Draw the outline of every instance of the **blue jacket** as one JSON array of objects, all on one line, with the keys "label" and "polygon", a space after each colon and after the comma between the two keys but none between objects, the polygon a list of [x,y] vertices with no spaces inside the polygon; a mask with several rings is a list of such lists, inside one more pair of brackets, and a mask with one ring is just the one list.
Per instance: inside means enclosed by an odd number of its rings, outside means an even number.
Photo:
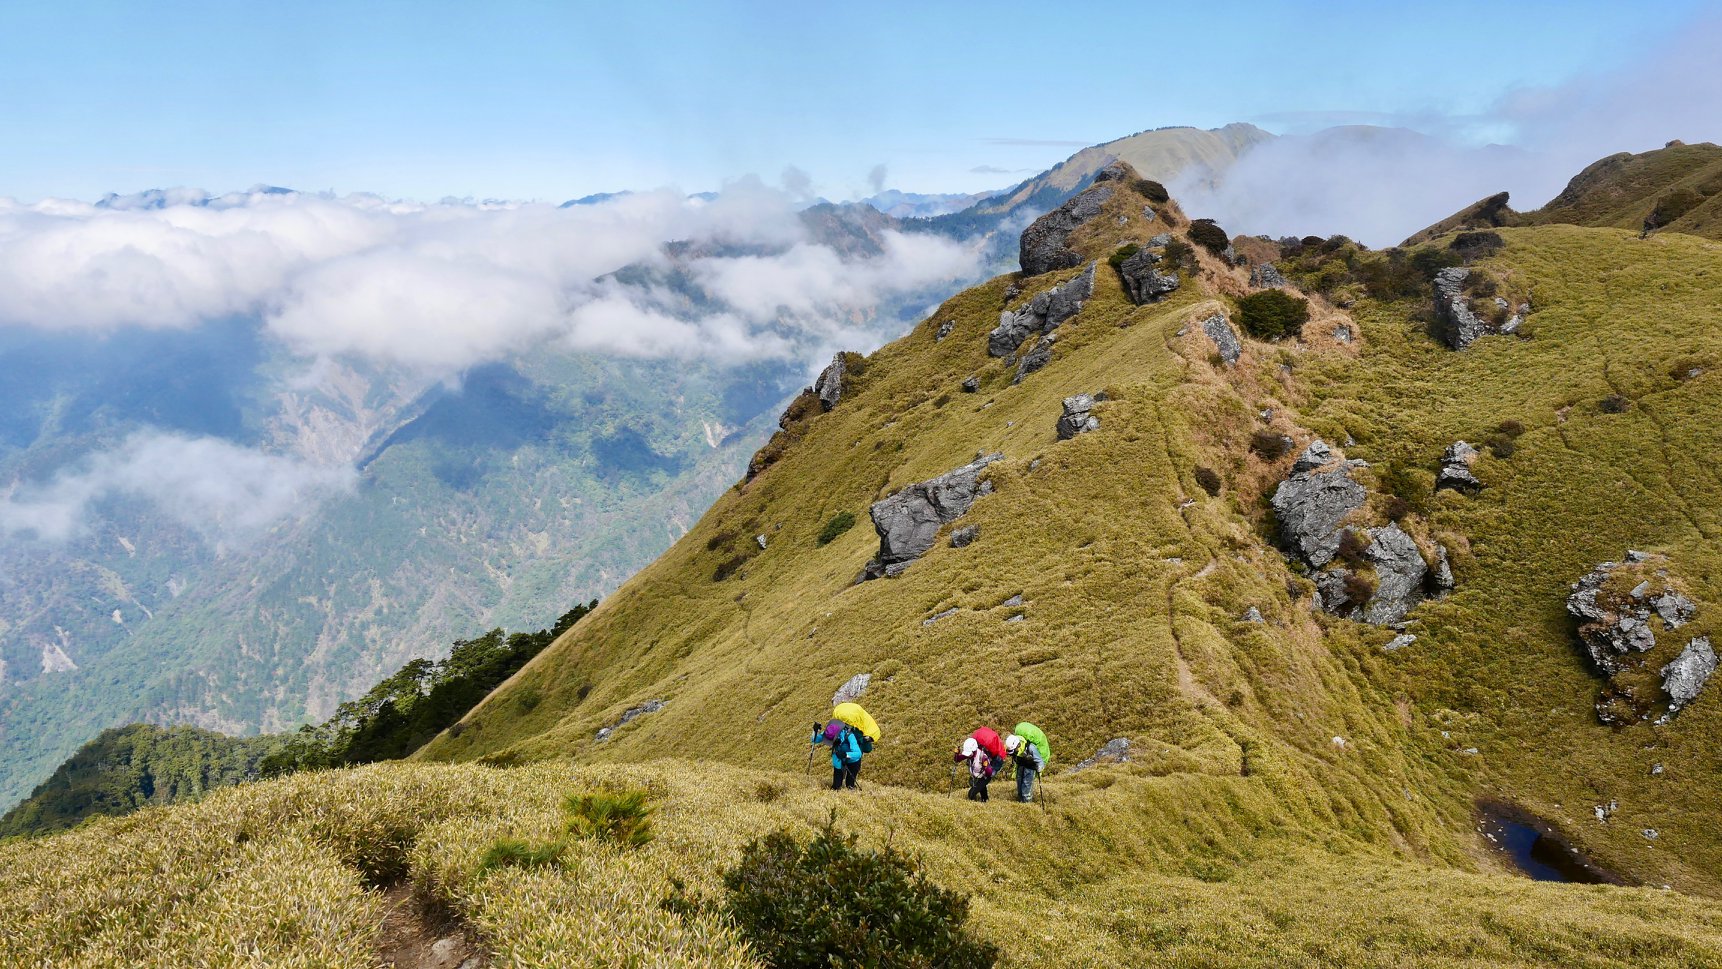
[{"label": "blue jacket", "polygon": [[[863,755],[855,730],[846,727],[832,744],[832,769],[841,769],[847,764],[859,764]],[[824,730],[822,726],[813,732],[811,743],[816,745],[824,741]]]}]

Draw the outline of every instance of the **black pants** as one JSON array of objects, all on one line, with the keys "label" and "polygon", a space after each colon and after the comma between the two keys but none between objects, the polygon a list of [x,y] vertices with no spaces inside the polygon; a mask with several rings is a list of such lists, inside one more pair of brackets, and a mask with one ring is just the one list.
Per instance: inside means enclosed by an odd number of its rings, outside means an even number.
[{"label": "black pants", "polygon": [[857,761],[842,767],[834,767],[832,789],[839,790],[845,787],[855,789],[861,762]]},{"label": "black pants", "polygon": [[969,790],[967,796],[969,800],[976,800],[984,802],[989,801],[988,786],[991,777],[982,776],[978,777],[971,775]]}]

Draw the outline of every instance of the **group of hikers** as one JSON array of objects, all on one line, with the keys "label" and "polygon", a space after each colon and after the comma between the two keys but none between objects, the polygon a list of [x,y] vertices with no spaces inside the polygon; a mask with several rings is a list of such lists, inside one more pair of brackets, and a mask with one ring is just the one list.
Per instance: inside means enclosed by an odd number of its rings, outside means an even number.
[{"label": "group of hikers", "polygon": [[[990,781],[1010,763],[1014,766],[1018,801],[1028,803],[1034,799],[1036,782],[1051,759],[1050,746],[1044,732],[1032,723],[1022,722],[1005,738],[988,726],[979,727],[959,744],[952,754],[953,764],[966,766],[969,776],[968,800],[988,802]],[[880,735],[877,723],[856,703],[837,704],[828,722],[814,722],[810,752],[822,745],[830,746],[833,772],[832,790],[855,789],[863,757],[872,750]]]}]

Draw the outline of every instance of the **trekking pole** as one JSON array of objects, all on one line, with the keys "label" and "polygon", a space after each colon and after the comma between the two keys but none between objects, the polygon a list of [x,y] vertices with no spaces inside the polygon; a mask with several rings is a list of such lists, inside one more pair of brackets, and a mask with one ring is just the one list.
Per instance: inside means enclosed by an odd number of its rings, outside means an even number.
[{"label": "trekking pole", "polygon": [[1037,773],[1035,779],[1035,787],[1044,811],[1050,809],[1050,802],[1047,796],[1041,773]]}]

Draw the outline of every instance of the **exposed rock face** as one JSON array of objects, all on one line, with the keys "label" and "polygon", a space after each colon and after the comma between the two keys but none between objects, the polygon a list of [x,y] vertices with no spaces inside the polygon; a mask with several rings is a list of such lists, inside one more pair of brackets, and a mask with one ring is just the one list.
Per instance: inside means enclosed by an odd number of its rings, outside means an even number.
[{"label": "exposed rock face", "polygon": [[1072,766],[1066,773],[1075,773],[1096,766],[1107,764],[1128,763],[1131,744],[1127,738],[1115,738],[1108,741],[1092,756]]},{"label": "exposed rock face", "polygon": [[870,684],[871,673],[857,673],[844,683],[834,694],[832,700],[832,707],[843,703],[856,701],[862,696]]},{"label": "exposed rock face", "polygon": [[1235,364],[1239,358],[1242,348],[1238,339],[1226,318],[1219,313],[1202,320],[1203,331],[1214,344],[1222,359],[1228,365]]},{"label": "exposed rock face", "polygon": [[1082,394],[1063,399],[1063,412],[1056,424],[1057,437],[1061,440],[1068,440],[1079,434],[1098,429],[1100,421],[1090,413],[1096,402],[1091,395]]},{"label": "exposed rock face", "polygon": [[1416,544],[1396,523],[1371,531],[1371,543],[1365,555],[1375,567],[1377,575],[1376,593],[1363,608],[1362,620],[1375,625],[1388,625],[1400,621],[1421,599],[1428,569]]},{"label": "exposed rock face", "polygon": [[936,333],[936,342],[941,341],[945,338],[954,330],[955,320],[946,320],[941,323]]},{"label": "exposed rock face", "polygon": [[1057,333],[1048,333],[1041,336],[1030,350],[1021,357],[1013,383],[1019,383],[1027,376],[1043,368],[1051,362],[1053,348],[1057,340]]},{"label": "exposed rock face", "polygon": [[1252,288],[1279,288],[1288,285],[1287,281],[1273,263],[1264,263],[1252,267],[1249,282]]},{"label": "exposed rock face", "polygon": [[1101,184],[1091,187],[1035,221],[1021,234],[1019,246],[1019,256],[1022,272],[1030,276],[1077,266],[1083,261],[1081,254],[1066,246],[1069,235],[1086,222],[1098,215],[1105,203],[1115,193],[1112,186]]},{"label": "exposed rock face", "polygon": [[1262,623],[1265,621],[1258,607],[1251,605],[1240,618],[1242,622],[1255,623]]},{"label": "exposed rock face", "polygon": [[1351,479],[1349,465],[1342,465],[1330,470],[1295,471],[1277,487],[1271,500],[1279,525],[1281,538],[1290,553],[1312,567],[1320,567],[1332,561],[1337,552],[1344,519],[1364,505],[1367,495],[1364,487]]},{"label": "exposed rock face", "polygon": [[644,703],[626,710],[617,721],[597,731],[595,738],[599,741],[607,740],[616,730],[639,716],[657,712],[665,706],[667,701],[659,699],[652,699]]},{"label": "exposed rock face", "polygon": [[913,561],[931,548],[941,527],[964,514],[978,497],[991,493],[991,483],[981,481],[981,474],[988,465],[1003,458],[1002,453],[983,455],[970,463],[932,479],[911,485],[871,506],[870,515],[881,542],[878,557],[868,564],[862,575],[862,580],[898,575]]},{"label": "exposed rock face", "polygon": [[1335,341],[1344,344],[1350,344],[1354,337],[1353,329],[1349,326],[1344,324],[1335,325],[1332,335]]},{"label": "exposed rock face", "polygon": [[[1579,620],[1578,635],[1595,668],[1608,679],[1596,703],[1598,719],[1607,724],[1624,724],[1650,719],[1660,696],[1646,696],[1644,667],[1671,656],[1672,644],[1658,646],[1657,635],[1680,628],[1696,616],[1697,606],[1672,586],[1663,557],[1629,551],[1626,562],[1603,562],[1575,583],[1566,603],[1569,613]],[[1665,724],[1698,696],[1716,669],[1717,659],[1708,637],[1695,637],[1687,641],[1681,651],[1660,668],[1662,690],[1670,704],[1657,723]]]},{"label": "exposed rock face", "polygon": [[1448,447],[1441,456],[1442,467],[1438,474],[1435,487],[1437,491],[1448,488],[1458,490],[1468,494],[1474,493],[1482,488],[1484,484],[1471,472],[1471,466],[1480,453],[1465,441],[1458,441]]},{"label": "exposed rock face", "polygon": [[1690,641],[1677,659],[1662,668],[1663,688],[1670,698],[1670,706],[1664,722],[1698,696],[1718,666],[1718,660],[1707,637],[1699,637]]},{"label": "exposed rock face", "polygon": [[1434,281],[1435,313],[1437,335],[1453,349],[1462,350],[1490,331],[1486,323],[1472,312],[1462,286],[1472,270],[1460,267],[1451,267],[1438,271]]},{"label": "exposed rock face", "polygon": [[977,540],[980,533],[979,527],[974,525],[968,525],[953,531],[950,538],[950,545],[954,548],[963,548]]},{"label": "exposed rock face", "polygon": [[1111,181],[1122,181],[1134,174],[1133,170],[1126,164],[1120,161],[1114,161],[1096,173],[1093,179],[1093,183],[1101,183]]},{"label": "exposed rock face", "polygon": [[1156,268],[1161,257],[1147,248],[1142,248],[1123,261],[1118,268],[1119,275],[1128,296],[1134,304],[1140,305],[1156,301],[1177,289],[1181,282],[1177,272],[1162,273]]},{"label": "exposed rock face", "polygon": [[814,386],[814,391],[818,397],[822,411],[829,412],[838,404],[842,397],[845,372],[844,354],[840,352],[835,354],[831,362],[819,375]]},{"label": "exposed rock face", "polygon": [[1160,233],[1150,238],[1147,245],[1152,248],[1161,248],[1167,246],[1170,242],[1173,236],[1169,233]]},{"label": "exposed rock face", "polygon": [[992,357],[1005,357],[1016,351],[1024,339],[1032,335],[1048,333],[1079,312],[1084,302],[1091,296],[1098,263],[1094,263],[1084,272],[1061,285],[1037,294],[1021,310],[1001,312],[999,325],[989,332],[988,351]]},{"label": "exposed rock face", "polygon": [[1294,473],[1303,473],[1322,467],[1331,462],[1335,458],[1331,449],[1323,440],[1319,438],[1310,443],[1294,462],[1292,469]]},{"label": "exposed rock face", "polygon": [[977,376],[970,376],[963,381],[961,385],[961,390],[966,393],[974,393],[978,392],[980,383]]},{"label": "exposed rock face", "polygon": [[1346,612],[1348,608],[1355,605],[1347,586],[1347,581],[1353,574],[1345,568],[1334,568],[1316,573],[1313,578],[1316,588],[1316,604],[1324,611],[1338,615]]},{"label": "exposed rock face", "polygon": [[1385,651],[1392,652],[1397,650],[1414,644],[1417,640],[1417,636],[1409,633],[1402,633],[1394,637],[1394,638],[1382,647]]},{"label": "exposed rock face", "polygon": [[1438,547],[1436,567],[1430,577],[1431,587],[1438,596],[1442,596],[1452,591],[1457,584],[1451,568],[1449,550],[1443,545]]}]

